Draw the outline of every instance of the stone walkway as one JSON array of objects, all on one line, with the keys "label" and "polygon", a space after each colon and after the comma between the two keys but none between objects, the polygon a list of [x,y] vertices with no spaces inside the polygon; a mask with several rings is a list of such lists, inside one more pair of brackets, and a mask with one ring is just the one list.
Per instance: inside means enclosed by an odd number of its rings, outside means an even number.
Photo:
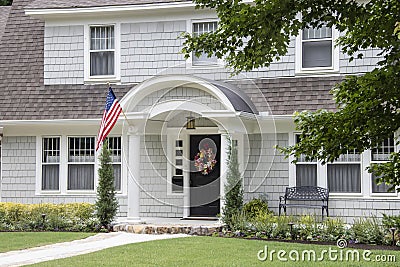
[{"label": "stone walkway", "polygon": [[135,234],[123,232],[117,232],[115,233],[102,233],[80,240],[49,245],[29,249],[0,253],[0,266],[20,266],[30,264],[57,259],[70,257],[97,251],[112,247],[128,244],[164,239],[183,237],[188,236],[184,234],[175,234],[173,235],[169,234],[157,235]]},{"label": "stone walkway", "polygon": [[120,221],[113,226],[113,231],[117,232],[120,231],[137,234],[185,234],[194,235],[209,236],[213,234],[221,231],[223,224],[216,220],[200,220],[172,218],[142,218],[141,222],[132,223],[134,222],[128,222]]}]

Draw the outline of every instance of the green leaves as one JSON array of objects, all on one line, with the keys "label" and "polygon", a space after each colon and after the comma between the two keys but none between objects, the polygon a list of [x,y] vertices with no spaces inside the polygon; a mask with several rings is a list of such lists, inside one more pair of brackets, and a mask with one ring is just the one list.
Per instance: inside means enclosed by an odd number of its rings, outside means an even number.
[{"label": "green leaves", "polygon": [[103,144],[99,158],[100,162],[99,175],[99,184],[97,188],[97,197],[95,205],[96,209],[96,215],[102,226],[107,227],[113,220],[116,215],[118,208],[118,202],[116,198],[116,194],[114,186],[114,177],[113,168],[111,160],[111,153],[108,149],[108,143],[107,138]]},{"label": "green leaves", "polygon": [[[371,0],[366,3],[354,0],[257,0],[252,3],[246,3],[242,1],[194,0],[200,8],[214,8],[220,20],[216,32],[195,37],[185,34],[186,41],[182,52],[188,57],[193,51],[214,54],[219,58],[224,57],[227,66],[232,68],[234,73],[266,67],[287,53],[289,43],[308,25],[319,28],[323,22],[338,29],[342,33],[336,43],[344,53],[349,55],[350,61],[356,58],[362,59],[365,54],[372,51],[383,56],[376,69],[368,73],[347,77],[331,91],[337,104],[337,112],[322,110],[314,112],[305,111],[295,114],[296,129],[302,133],[300,143],[287,148],[280,148],[287,156],[292,155],[296,158],[305,153],[309,160],[316,159],[324,162],[332,162],[348,150],[356,149],[360,152],[378,145],[384,139],[392,135],[400,126],[400,2],[396,0]],[[393,156],[390,163],[382,165],[378,169],[383,176],[382,180],[400,186],[400,173],[398,169],[398,157]]]}]

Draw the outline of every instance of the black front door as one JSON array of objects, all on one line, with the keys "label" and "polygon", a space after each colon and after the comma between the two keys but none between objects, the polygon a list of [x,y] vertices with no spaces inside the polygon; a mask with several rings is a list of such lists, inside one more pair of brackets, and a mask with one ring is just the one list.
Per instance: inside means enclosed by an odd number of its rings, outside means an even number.
[{"label": "black front door", "polygon": [[220,211],[220,145],[221,139],[221,135],[190,135],[190,158],[191,162],[190,185],[190,216],[215,217]]}]

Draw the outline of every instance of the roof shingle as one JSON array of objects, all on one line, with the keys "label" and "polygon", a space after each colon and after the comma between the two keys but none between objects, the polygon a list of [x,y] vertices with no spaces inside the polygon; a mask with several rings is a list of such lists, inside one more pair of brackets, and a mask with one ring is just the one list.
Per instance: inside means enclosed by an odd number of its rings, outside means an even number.
[{"label": "roof shingle", "polygon": [[26,8],[31,9],[53,9],[76,8],[84,8],[95,7],[116,6],[131,5],[152,4],[166,3],[183,2],[191,2],[188,0],[78,0],[74,1],[60,0],[35,0]]},{"label": "roof shingle", "polygon": [[[106,85],[43,85],[44,59],[44,22],[25,15],[24,10],[31,0],[14,0],[0,47],[0,120],[32,120],[55,119],[78,119],[101,118],[107,91]],[[254,103],[258,111],[268,111],[275,115],[288,115],[297,110],[315,110],[321,108],[332,110],[336,108],[329,91],[334,85],[341,81],[342,77],[336,77],[306,77],[246,80],[238,80],[232,81],[248,95]],[[119,85],[112,88],[119,99],[128,92],[133,85]]]},{"label": "roof shingle", "polygon": [[[14,0],[4,35],[3,41],[0,45],[0,120],[72,119],[100,118],[102,113],[105,99],[108,90],[106,85],[68,85],[44,86],[43,81],[44,59],[44,23],[25,15],[24,8],[31,1],[27,0]],[[131,86],[115,86],[116,97],[121,97],[129,90]]]},{"label": "roof shingle", "polygon": [[4,33],[7,22],[11,8],[11,6],[0,6],[0,42]]}]

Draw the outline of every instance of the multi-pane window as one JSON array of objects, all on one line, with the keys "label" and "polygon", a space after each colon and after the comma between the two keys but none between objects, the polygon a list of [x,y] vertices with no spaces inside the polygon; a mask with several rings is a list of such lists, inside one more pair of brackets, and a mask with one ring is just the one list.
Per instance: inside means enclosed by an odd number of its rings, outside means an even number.
[{"label": "multi-pane window", "polygon": [[361,155],[357,151],[353,150],[354,151],[349,151],[345,154],[341,155],[334,163],[329,163],[327,167],[327,178],[329,191],[332,193],[361,193]]},{"label": "multi-pane window", "polygon": [[[199,23],[193,23],[193,35],[196,36],[200,35],[204,33],[207,33],[216,31],[217,27],[217,22],[203,22]],[[198,58],[193,52],[192,61],[192,65],[214,65],[218,63],[218,60],[216,56],[214,56],[208,57],[207,53],[202,53]]]},{"label": "multi-pane window", "polygon": [[333,47],[332,28],[331,28],[324,25],[320,28],[316,28],[310,27],[302,30],[302,68],[313,68],[332,67],[333,62]]},{"label": "multi-pane window", "polygon": [[59,190],[60,156],[60,137],[47,137],[42,139],[42,177],[41,190]]},{"label": "multi-pane window", "polygon": [[68,190],[94,190],[94,174],[95,152],[95,137],[69,137],[68,140]]},{"label": "multi-pane window", "polygon": [[[388,138],[383,141],[380,146],[371,150],[371,163],[373,164],[377,164],[382,163],[388,161],[391,153],[395,152],[395,149],[394,138]],[[387,193],[388,191],[389,186],[384,183],[377,185],[376,181],[377,177],[373,174],[371,174],[372,193]]]},{"label": "multi-pane window", "polygon": [[[317,162],[315,161],[308,161],[306,160],[304,155],[301,155],[296,164],[296,186],[317,186]],[[300,143],[300,135],[296,135],[295,137],[296,139],[296,143]]]},{"label": "multi-pane window", "polygon": [[172,179],[172,192],[175,193],[182,193],[183,191],[183,144],[183,140],[175,140],[175,144],[174,165]]},{"label": "multi-pane window", "polygon": [[90,26],[90,50],[89,52],[90,56],[90,76],[106,76],[115,74],[115,41],[114,26],[110,25],[111,26]]},{"label": "multi-pane window", "polygon": [[121,190],[121,137],[108,137],[108,147],[111,153],[111,159],[113,167],[114,173],[114,184],[116,192]]}]

